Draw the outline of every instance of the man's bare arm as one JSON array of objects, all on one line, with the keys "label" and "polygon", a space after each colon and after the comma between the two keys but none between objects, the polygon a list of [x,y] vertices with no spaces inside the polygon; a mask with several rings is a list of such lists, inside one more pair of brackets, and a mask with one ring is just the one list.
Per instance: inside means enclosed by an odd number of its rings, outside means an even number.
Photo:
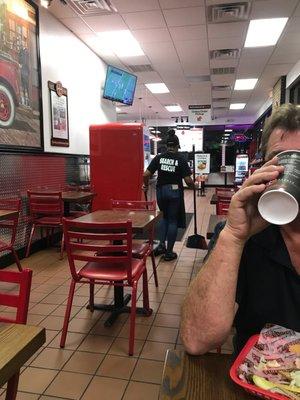
[{"label": "man's bare arm", "polygon": [[187,352],[191,354],[202,354],[222,344],[226,339],[230,332],[236,310],[235,301],[235,297],[239,265],[244,245],[244,243],[237,240],[228,232],[225,227],[221,233],[214,249],[199,273],[191,284],[183,305],[182,311],[181,332],[182,340]]}]

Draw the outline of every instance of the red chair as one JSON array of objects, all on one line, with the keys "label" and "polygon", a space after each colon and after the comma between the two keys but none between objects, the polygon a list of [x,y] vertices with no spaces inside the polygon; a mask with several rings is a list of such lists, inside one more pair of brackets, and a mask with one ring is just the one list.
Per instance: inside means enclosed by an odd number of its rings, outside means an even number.
[{"label": "red chair", "polygon": [[[0,288],[0,305],[3,306],[12,307],[16,308],[16,318],[8,318],[0,315],[0,322],[26,324],[28,311],[30,293],[32,277],[32,270],[26,269],[20,272],[6,271],[0,270],[0,283],[14,283],[19,285],[19,294],[9,293],[9,291],[2,292]],[[19,371],[9,379],[7,386],[6,396],[6,400],[12,400],[16,399],[19,377]]]},{"label": "red chair", "polygon": [[[132,259],[132,225],[131,221],[119,223],[87,223],[64,219],[64,231],[66,247],[72,279],[70,287],[67,306],[65,314],[60,346],[64,348],[66,339],[69,321],[75,288],[75,285],[85,283],[90,285],[90,295],[89,306],[92,311],[94,307],[94,284],[115,286],[132,287],[130,322],[129,351],[129,355],[133,355],[134,349],[135,322],[136,312],[137,290],[138,279],[143,276],[143,306],[147,311],[147,315],[151,315],[152,310],[149,307],[149,303],[147,273],[145,258],[141,259]],[[119,243],[123,243],[119,245],[112,244],[109,242]],[[83,266],[81,262],[86,262]]]},{"label": "red chair", "polygon": [[[62,220],[64,213],[64,207],[61,192],[51,192],[43,191],[39,192],[33,191],[28,191],[30,218],[31,216],[32,227],[30,235],[26,253],[26,257],[29,256],[32,239],[36,228],[40,227],[41,229],[46,228],[48,233],[50,228],[53,234],[54,228],[58,228],[62,229]],[[62,260],[63,257],[64,243],[64,234],[61,241],[61,250],[60,254]]]},{"label": "red chair", "polygon": [[216,211],[217,215],[227,215],[228,213],[229,208],[230,204],[230,201],[224,201],[218,200],[218,201],[216,205]]},{"label": "red chair", "polygon": [[10,217],[6,220],[0,222],[0,227],[8,230],[11,232],[9,241],[8,242],[0,240],[0,252],[6,251],[10,251],[13,255],[19,271],[22,271],[22,267],[19,260],[18,256],[14,248],[18,224],[18,221],[21,208],[21,199],[15,198],[17,199],[6,199],[2,198],[0,201],[0,209],[5,210],[14,210],[18,212],[14,217]]},{"label": "red chair", "polygon": [[[152,225],[152,228],[149,233],[149,238],[148,242],[140,243],[133,243],[132,247],[133,257],[139,259],[150,256],[151,258],[154,276],[155,286],[158,287],[158,280],[156,266],[155,258],[153,250],[154,230],[154,225]],[[146,211],[144,210],[152,211],[156,211],[156,201],[138,201],[116,200],[111,200],[111,205],[112,209],[125,209],[135,211]]]}]

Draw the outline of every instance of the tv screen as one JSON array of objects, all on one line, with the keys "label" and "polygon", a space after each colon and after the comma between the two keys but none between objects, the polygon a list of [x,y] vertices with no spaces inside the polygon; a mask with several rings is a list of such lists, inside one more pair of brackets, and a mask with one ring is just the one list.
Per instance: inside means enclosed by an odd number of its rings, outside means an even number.
[{"label": "tv screen", "polygon": [[132,105],[136,86],[137,78],[136,76],[118,68],[112,66],[108,66],[107,71],[106,79],[104,89],[103,97],[110,100],[120,102],[127,105]]}]

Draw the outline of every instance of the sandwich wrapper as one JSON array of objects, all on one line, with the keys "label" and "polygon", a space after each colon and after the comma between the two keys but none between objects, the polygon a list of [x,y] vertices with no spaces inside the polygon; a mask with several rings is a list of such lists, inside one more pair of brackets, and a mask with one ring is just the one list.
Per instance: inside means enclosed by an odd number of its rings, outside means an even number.
[{"label": "sandwich wrapper", "polygon": [[261,332],[258,342],[250,350],[244,361],[239,367],[237,372],[239,379],[247,383],[254,384],[262,388],[269,390],[274,393],[280,393],[288,399],[300,400],[300,333],[277,325],[267,325]]}]

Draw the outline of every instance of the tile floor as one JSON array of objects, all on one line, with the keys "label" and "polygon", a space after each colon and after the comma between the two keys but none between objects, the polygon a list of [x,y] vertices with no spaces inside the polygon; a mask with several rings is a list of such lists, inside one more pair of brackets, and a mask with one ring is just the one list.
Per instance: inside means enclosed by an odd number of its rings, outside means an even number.
[{"label": "tile floor", "polygon": [[[179,334],[180,311],[183,298],[191,279],[200,270],[205,251],[185,248],[183,240],[175,245],[179,258],[173,262],[162,262],[157,257],[158,267],[159,288],[155,287],[149,262],[149,283],[150,301],[153,312],[152,317],[137,316],[136,325],[135,357],[127,356],[129,326],[128,315],[123,314],[111,328],[104,328],[103,323],[107,314],[97,311],[91,312],[85,308],[88,301],[88,285],[78,285],[74,300],[71,319],[65,349],[60,349],[59,343],[69,284],[69,270],[66,256],[60,261],[57,249],[49,249],[36,253],[22,261],[22,265],[34,270],[28,324],[44,326],[47,331],[47,342],[27,363],[21,373],[17,400],[50,400],[61,399],[84,400],[157,400],[159,393],[165,355],[168,349],[182,349]],[[197,197],[198,209],[198,228],[200,233],[205,234],[210,213],[215,213],[215,207],[208,204],[213,190],[208,190],[206,197]],[[112,289],[100,286],[95,289],[97,301],[110,303],[113,298]],[[192,211],[192,192],[186,192],[186,210]],[[193,222],[186,232],[186,236],[193,233]],[[230,351],[231,345],[227,342],[222,350]],[[4,391],[0,398],[4,399]]]}]

